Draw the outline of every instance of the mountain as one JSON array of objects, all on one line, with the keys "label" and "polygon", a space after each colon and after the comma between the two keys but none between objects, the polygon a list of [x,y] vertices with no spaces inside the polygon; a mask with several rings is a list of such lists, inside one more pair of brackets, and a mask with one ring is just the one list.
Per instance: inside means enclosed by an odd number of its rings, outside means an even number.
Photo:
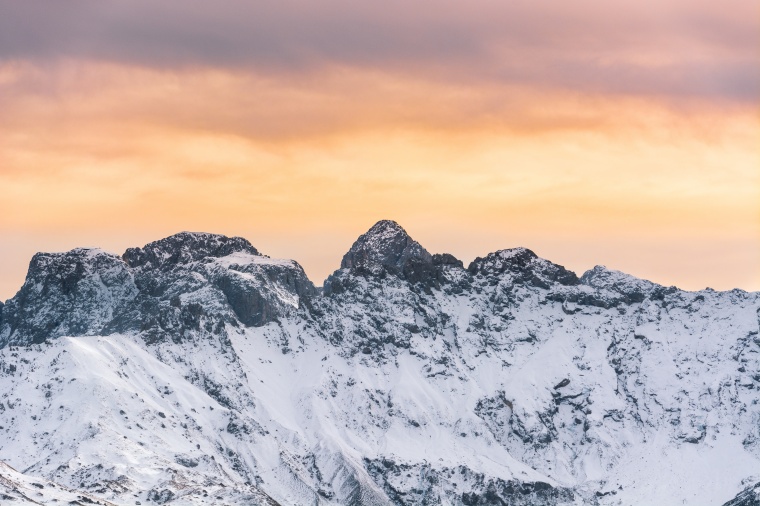
[{"label": "mountain", "polygon": [[474,260],[468,267],[450,254],[431,254],[394,221],[381,221],[356,240],[322,288],[315,287],[295,261],[268,258],[244,239],[197,233],[181,233],[116,256],[94,248],[34,256],[20,292],[0,306],[0,461],[0,503],[146,504],[373,505],[760,505],[760,294],[740,290],[687,292],[598,266],[580,276],[523,248],[501,250]]}]

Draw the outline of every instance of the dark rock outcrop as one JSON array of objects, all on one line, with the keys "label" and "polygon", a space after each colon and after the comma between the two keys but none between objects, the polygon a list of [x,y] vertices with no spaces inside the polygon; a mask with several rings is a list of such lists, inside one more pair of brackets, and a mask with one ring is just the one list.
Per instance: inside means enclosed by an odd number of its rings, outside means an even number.
[{"label": "dark rock outcrop", "polygon": [[[219,269],[211,275],[214,284],[221,290],[240,322],[246,325],[258,326],[296,311],[297,309],[310,307],[311,298],[316,296],[318,292],[301,267],[295,262],[264,262],[259,263],[233,264],[226,269]],[[280,290],[291,295],[286,301],[277,294]]]},{"label": "dark rock outcrop", "polygon": [[409,236],[405,230],[394,221],[384,220],[377,223],[357,239],[343,258],[340,269],[336,271],[325,280],[323,293],[329,297],[346,291],[357,285],[356,277],[381,280],[389,276],[415,285],[428,292],[433,288],[440,288],[447,283],[447,270],[456,269],[464,272],[463,263],[452,255],[447,253],[431,255],[427,250]]},{"label": "dark rock outcrop", "polygon": [[260,254],[246,239],[239,237],[228,237],[216,234],[202,233],[182,232],[148,244],[142,248],[129,248],[123,255],[124,260],[131,268],[169,269],[181,264],[200,261],[206,258],[220,258],[236,252],[242,252],[254,255]]},{"label": "dark rock outcrop", "polygon": [[447,253],[441,254],[434,254],[432,258],[433,265],[440,266],[449,266],[456,267],[464,269],[463,262],[452,255]]},{"label": "dark rock outcrop", "polygon": [[410,237],[403,228],[393,221],[384,220],[377,223],[366,233],[359,237],[342,259],[341,268],[362,274],[379,275],[386,273],[402,277],[412,282],[423,281],[433,273],[433,257],[428,251]]},{"label": "dark rock outcrop", "polygon": [[97,335],[113,317],[116,310],[135,298],[138,292],[132,273],[124,262],[119,257],[97,249],[86,249],[80,248],[64,253],[38,253],[32,259],[24,285],[14,298],[8,301],[3,310],[3,318],[0,328],[0,347],[10,344],[31,344],[66,335]]},{"label": "dark rock outcrop", "polygon": [[722,506],[760,506],[760,483],[757,483],[748,487],[741,492],[733,499],[723,504]]},{"label": "dark rock outcrop", "polygon": [[452,271],[458,271],[463,277],[469,277],[459,260],[449,254],[432,255],[393,221],[385,220],[377,223],[357,239],[343,258],[341,268],[328,277],[323,286],[323,297],[316,300],[317,312],[323,316],[318,322],[326,338],[332,342],[343,343],[348,354],[361,353],[378,360],[401,349],[409,348],[412,336],[416,334],[432,337],[442,330],[447,315],[440,318],[437,310],[430,306],[431,291],[453,284],[448,278]]},{"label": "dark rock outcrop", "polygon": [[135,282],[140,292],[134,303],[124,311],[111,327],[113,331],[124,332],[132,331],[149,332],[152,341],[167,338],[177,339],[186,331],[203,327],[210,332],[226,323],[249,326],[260,326],[310,307],[310,298],[317,295],[316,289],[296,262],[288,260],[274,260],[261,254],[245,239],[195,233],[181,233],[140,248],[129,249],[123,256],[135,272]]},{"label": "dark rock outcrop", "polygon": [[477,257],[468,267],[468,271],[474,276],[488,277],[499,276],[511,276],[515,283],[525,284],[547,289],[554,284],[569,286],[577,285],[579,281],[576,274],[559,265],[540,258],[531,250],[524,248],[513,248],[490,253],[485,258]]},{"label": "dark rock outcrop", "polygon": [[365,465],[369,474],[382,488],[394,504],[399,506],[448,504],[464,506],[506,505],[523,506],[554,506],[573,503],[575,496],[572,490],[553,486],[548,483],[498,479],[475,472],[464,466],[435,468],[428,465],[413,465],[396,462],[386,458],[372,460],[366,459]]},{"label": "dark rock outcrop", "polygon": [[587,271],[583,274],[580,280],[581,284],[589,286],[599,290],[608,290],[620,294],[622,301],[628,304],[641,302],[646,298],[650,296],[659,288],[663,288],[662,286],[645,280],[639,279],[621,272],[609,269],[603,266],[595,266],[594,268]]},{"label": "dark rock outcrop", "polygon": [[96,249],[76,249],[66,253],[38,253],[32,260],[26,281],[19,292],[0,311],[0,347],[10,344],[31,344],[66,335],[74,336],[134,332],[141,332],[149,342],[166,338],[179,339],[189,331],[220,332],[225,323],[259,326],[310,307],[310,299],[318,293],[296,261],[274,260],[260,254],[246,239],[210,234],[184,232],[149,244],[142,248],[129,248],[122,258]]},{"label": "dark rock outcrop", "polygon": [[553,301],[607,309],[623,305],[628,306],[641,303],[648,299],[662,301],[671,296],[680,293],[675,287],[666,287],[602,266],[596,266],[582,274],[578,284],[569,286],[557,285],[553,286],[547,296],[547,300]]}]

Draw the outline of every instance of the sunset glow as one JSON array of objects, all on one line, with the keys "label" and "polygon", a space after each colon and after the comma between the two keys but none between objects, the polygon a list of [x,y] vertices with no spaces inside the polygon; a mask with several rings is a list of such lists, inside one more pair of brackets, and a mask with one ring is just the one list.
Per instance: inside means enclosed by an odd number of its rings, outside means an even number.
[{"label": "sunset glow", "polygon": [[95,245],[117,253],[184,229],[245,236],[266,255],[297,259],[317,285],[336,267],[353,240],[379,219],[395,219],[432,252],[451,252],[466,262],[500,248],[522,246],[580,273],[598,264],[687,290],[704,288],[760,290],[760,14],[752,2],[648,2],[612,4],[586,0],[571,5],[542,2],[442,2],[373,4],[287,1],[256,8],[237,2],[114,2],[105,7],[100,2],[26,3],[0,1],[0,299],[10,298],[21,285],[32,253]]}]

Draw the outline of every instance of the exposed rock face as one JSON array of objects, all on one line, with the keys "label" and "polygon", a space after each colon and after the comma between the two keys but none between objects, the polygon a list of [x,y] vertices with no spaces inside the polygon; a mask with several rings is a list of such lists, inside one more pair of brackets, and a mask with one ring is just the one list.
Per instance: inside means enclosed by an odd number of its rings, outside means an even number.
[{"label": "exposed rock face", "polygon": [[432,273],[433,259],[431,254],[409,236],[403,228],[393,221],[385,220],[377,223],[366,233],[360,236],[343,258],[341,264],[341,269],[348,269],[356,273],[378,275],[384,272],[402,277],[414,282],[423,280]]},{"label": "exposed rock face", "polygon": [[760,506],[760,483],[757,483],[748,487],[740,493],[733,499],[725,503],[723,506]]},{"label": "exposed rock face", "polygon": [[445,253],[443,254],[434,254],[432,260],[434,265],[449,266],[463,268],[463,262],[450,254]]},{"label": "exposed rock face", "polygon": [[[395,504],[426,505],[450,504],[460,506],[487,506],[494,505],[539,506],[574,503],[575,496],[572,491],[562,487],[556,487],[544,482],[525,482],[496,479],[473,472],[465,466],[437,468],[426,464],[417,465],[399,464],[386,459],[365,462],[370,475],[380,484]],[[416,476],[414,480],[405,479],[410,475]]]},{"label": "exposed rock face", "polygon": [[199,261],[208,258],[220,258],[238,252],[259,255],[258,251],[245,239],[238,237],[231,238],[215,234],[184,232],[150,243],[142,248],[129,248],[123,255],[124,260],[131,268],[168,269],[173,268],[180,264],[186,264]]},{"label": "exposed rock face", "polygon": [[212,333],[226,323],[260,326],[306,309],[316,290],[299,264],[290,260],[274,260],[262,255],[245,239],[208,234],[184,232],[139,248],[129,249],[124,255],[125,261],[135,272],[135,282],[140,291],[133,304],[125,308],[106,328],[111,332],[143,332],[149,340],[181,339],[186,330],[205,330]]},{"label": "exposed rock face", "polygon": [[656,293],[661,293],[665,289],[662,286],[618,271],[608,269],[603,266],[597,266],[592,269],[584,273],[580,280],[582,284],[601,290],[608,290],[621,295],[623,301],[627,304],[639,303]]},{"label": "exposed rock face", "polygon": [[483,258],[477,258],[468,266],[468,271],[475,276],[505,277],[509,276],[517,283],[530,284],[538,287],[547,289],[556,284],[568,286],[576,285],[580,282],[575,274],[561,266],[537,257],[531,250],[524,248],[516,248],[494,252]]},{"label": "exposed rock face", "polygon": [[496,251],[465,266],[450,254],[431,255],[394,222],[384,220],[358,239],[319,292],[295,261],[268,259],[243,239],[187,232],[126,252],[123,259],[94,249],[36,256],[21,292],[0,308],[0,455],[27,477],[38,477],[104,501],[178,504],[467,505],[754,505],[760,468],[760,336],[760,294],[738,290],[689,292],[662,286],[599,266],[580,277],[524,248]]},{"label": "exposed rock face", "polygon": [[314,301],[315,310],[321,317],[317,323],[329,341],[343,344],[343,352],[351,354],[362,353],[380,361],[402,349],[409,348],[412,337],[418,333],[431,337],[442,330],[446,317],[435,304],[432,289],[456,288],[447,278],[449,271],[458,271],[463,278],[462,283],[469,284],[469,278],[460,261],[449,254],[431,255],[415,241],[394,221],[379,222],[357,240],[343,258],[340,269],[334,272],[324,283],[324,297]]},{"label": "exposed rock face", "polygon": [[99,250],[76,249],[66,253],[38,253],[32,260],[27,279],[19,293],[3,308],[0,323],[0,345],[37,343],[64,335],[108,335],[115,332],[128,333],[141,332],[147,340],[181,339],[186,331],[204,329],[210,332],[228,322],[258,326],[301,311],[317,292],[299,265],[291,260],[274,260],[262,255],[245,239],[209,234],[184,232],[138,248],[129,248],[122,258]]},{"label": "exposed rock face", "polygon": [[32,259],[25,282],[18,294],[2,309],[3,317],[0,321],[0,345],[38,343],[64,335],[95,335],[102,331],[106,323],[112,319],[115,311],[135,298],[138,292],[132,274],[125,263],[118,257],[97,249],[76,249],[66,253],[38,253]]}]

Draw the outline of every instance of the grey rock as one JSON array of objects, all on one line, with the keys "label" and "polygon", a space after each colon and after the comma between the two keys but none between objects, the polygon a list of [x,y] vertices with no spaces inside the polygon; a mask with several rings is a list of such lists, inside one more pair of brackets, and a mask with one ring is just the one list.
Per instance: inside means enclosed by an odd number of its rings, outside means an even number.
[{"label": "grey rock", "polygon": [[357,239],[342,259],[341,267],[326,279],[323,286],[324,295],[331,296],[358,289],[359,282],[357,277],[369,280],[387,280],[381,282],[396,283],[388,278],[402,280],[429,294],[432,288],[440,289],[446,286],[448,290],[461,293],[464,289],[461,276],[455,280],[449,279],[449,270],[457,270],[465,274],[462,262],[449,253],[432,255],[423,247],[409,236],[405,230],[394,221],[384,220],[377,223]]},{"label": "grey rock", "polygon": [[147,332],[151,341],[166,339],[181,339],[186,330],[204,329],[213,333],[225,323],[249,326],[260,326],[300,311],[307,312],[310,307],[310,299],[319,293],[296,262],[272,260],[262,255],[245,240],[207,234],[179,234],[139,249],[128,250],[124,256],[128,259],[130,251],[148,251],[147,256],[136,253],[135,281],[141,292],[133,303],[123,311],[110,327],[113,331],[124,332],[132,331]]},{"label": "grey rock", "polygon": [[166,489],[162,489],[160,490],[152,490],[147,494],[148,500],[159,504],[163,504],[169,502],[175,498],[175,493],[170,490]]},{"label": "grey rock", "polygon": [[597,289],[608,290],[621,295],[624,302],[628,304],[641,302],[646,298],[650,296],[658,289],[662,289],[662,286],[621,272],[609,269],[603,266],[597,266],[585,272],[580,279],[580,283]]},{"label": "grey rock", "polygon": [[165,339],[181,340],[190,330],[221,334],[225,323],[260,326],[300,311],[306,314],[311,306],[310,299],[319,293],[296,262],[274,260],[262,255],[245,239],[211,234],[183,232],[138,248],[131,248],[121,257],[93,249],[76,249],[66,253],[54,254],[40,253],[33,257],[24,287],[0,310],[0,347],[10,344],[33,344],[65,335],[86,335],[139,332],[149,343]]},{"label": "grey rock", "polygon": [[497,276],[501,277],[509,276],[517,283],[526,284],[546,289],[555,284],[570,286],[577,285],[579,281],[576,274],[559,265],[540,258],[531,250],[524,248],[513,248],[490,253],[485,258],[478,257],[468,266],[468,270],[473,276],[490,277]]},{"label": "grey rock", "polygon": [[[573,503],[575,496],[572,490],[553,486],[543,482],[523,482],[516,480],[503,480],[472,471],[464,466],[435,468],[426,464],[414,464],[398,463],[386,458],[365,460],[365,465],[369,474],[383,489],[394,505],[401,506],[450,504],[460,506],[503,505],[526,506],[554,506]],[[456,476],[457,486],[451,476]]]},{"label": "grey rock", "polygon": [[132,268],[140,267],[153,269],[170,268],[182,264],[199,261],[205,258],[214,257],[223,257],[236,252],[242,252],[259,255],[258,251],[245,239],[240,237],[228,237],[216,234],[202,233],[182,232],[148,244],[142,248],[129,248],[123,255],[124,261]]},{"label": "grey rock", "polygon": [[[289,265],[263,264],[231,265],[228,269],[218,269],[210,275],[212,281],[224,294],[238,319],[245,325],[259,326],[296,312],[299,308],[307,310],[310,306],[311,298],[317,296],[318,292],[301,267],[295,261]],[[290,305],[278,296],[278,291],[283,289],[294,296]]]},{"label": "grey rock", "polygon": [[40,343],[46,340],[66,335],[97,335],[112,318],[116,309],[135,298],[138,292],[132,273],[119,257],[97,249],[87,249],[79,248],[66,253],[38,253],[32,259],[24,285],[14,298],[10,299],[3,309],[3,318],[0,330],[0,347],[10,344]]},{"label": "grey rock", "polygon": [[447,253],[441,254],[434,254],[432,258],[433,265],[449,266],[458,267],[464,269],[463,262],[452,255]]},{"label": "grey rock", "polygon": [[731,500],[723,504],[722,506],[760,506],[760,482],[746,488]]},{"label": "grey rock", "polygon": [[433,257],[428,251],[410,237],[403,228],[393,221],[384,220],[378,222],[366,233],[359,237],[342,259],[341,268],[364,274],[380,275],[385,272],[402,277],[411,281],[420,281],[433,273]]}]

